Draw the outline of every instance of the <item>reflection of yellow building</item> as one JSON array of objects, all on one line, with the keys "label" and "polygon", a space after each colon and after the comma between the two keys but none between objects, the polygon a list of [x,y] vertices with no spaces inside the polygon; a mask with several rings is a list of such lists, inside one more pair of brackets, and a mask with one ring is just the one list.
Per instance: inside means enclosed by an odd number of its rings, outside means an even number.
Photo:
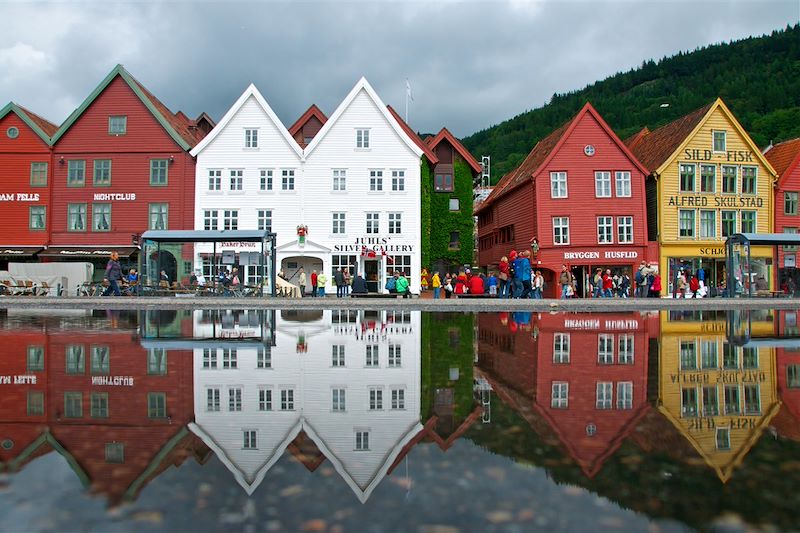
[{"label": "reflection of yellow building", "polygon": [[[773,229],[773,185],[777,177],[774,170],[721,99],[652,132],[645,129],[625,142],[638,158],[650,171],[652,179],[648,180],[648,196],[657,200],[656,209],[649,209],[651,239],[656,231],[660,249],[660,271],[662,275],[662,295],[671,291],[677,265],[687,267],[693,272],[703,267],[708,287],[718,288],[726,283],[725,240],[733,233],[771,233]],[[752,247],[752,269],[770,288],[774,287],[771,264],[773,253],[772,247]]]},{"label": "reflection of yellow building", "polygon": [[774,347],[738,347],[728,343],[723,329],[722,333],[708,332],[708,325],[716,322],[669,322],[662,313],[661,350],[659,373],[659,409],[680,431],[714,470],[723,482],[727,482],[780,407],[777,393]]}]

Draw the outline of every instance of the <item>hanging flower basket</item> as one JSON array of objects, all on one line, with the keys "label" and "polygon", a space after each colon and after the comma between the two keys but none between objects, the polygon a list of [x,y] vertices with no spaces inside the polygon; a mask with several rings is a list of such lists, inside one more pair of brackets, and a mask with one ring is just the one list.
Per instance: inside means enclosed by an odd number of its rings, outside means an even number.
[{"label": "hanging flower basket", "polygon": [[304,245],[305,244],[306,236],[308,232],[308,228],[305,224],[301,224],[297,226],[296,230],[298,238],[298,241],[300,245]]}]

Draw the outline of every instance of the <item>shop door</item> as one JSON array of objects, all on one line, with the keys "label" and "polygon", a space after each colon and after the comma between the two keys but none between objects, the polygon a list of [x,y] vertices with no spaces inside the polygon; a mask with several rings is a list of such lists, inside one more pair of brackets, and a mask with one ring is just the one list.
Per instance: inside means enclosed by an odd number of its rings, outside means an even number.
[{"label": "shop door", "polygon": [[364,260],[364,271],[368,292],[379,292],[380,288],[380,282],[379,261],[375,260]]}]

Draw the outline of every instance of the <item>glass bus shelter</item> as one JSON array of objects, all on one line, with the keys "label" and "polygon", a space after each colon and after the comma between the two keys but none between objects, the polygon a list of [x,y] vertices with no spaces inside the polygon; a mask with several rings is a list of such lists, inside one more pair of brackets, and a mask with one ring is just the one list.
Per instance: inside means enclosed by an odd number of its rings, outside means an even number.
[{"label": "glass bus shelter", "polygon": [[[769,291],[769,279],[771,275],[772,265],[763,258],[752,258],[751,253],[752,246],[770,246],[774,247],[783,246],[785,250],[796,247],[800,244],[800,234],[776,233],[771,234],[737,233],[729,237],[726,241],[727,271],[727,281],[726,294],[730,297],[755,296],[761,291]],[[781,291],[770,291],[776,294]]]}]

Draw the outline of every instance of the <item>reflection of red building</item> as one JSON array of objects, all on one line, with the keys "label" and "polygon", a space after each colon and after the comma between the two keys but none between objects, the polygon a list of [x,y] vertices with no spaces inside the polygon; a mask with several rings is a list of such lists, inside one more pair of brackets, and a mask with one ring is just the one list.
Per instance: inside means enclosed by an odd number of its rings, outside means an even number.
[{"label": "reflection of red building", "polygon": [[505,324],[495,315],[479,316],[479,367],[499,396],[516,410],[551,444],[556,438],[589,477],[594,476],[647,412],[647,375],[650,339],[657,336],[657,322],[636,313],[602,314],[533,314],[527,323],[509,315]]},{"label": "reflection of red building", "polygon": [[[778,181],[775,190],[775,216],[774,227],[776,233],[798,233],[800,226],[800,137],[771,146],[765,150],[764,155],[778,175]],[[800,288],[800,273],[797,269],[797,250],[786,250],[782,247],[778,247],[778,259],[777,266],[778,280],[781,287],[792,278],[796,288]]]},{"label": "reflection of red building", "polygon": [[[778,394],[782,404],[781,410],[771,422],[778,430],[779,434],[800,441],[800,348],[790,348],[777,346],[776,351],[776,365],[778,389]],[[800,336],[800,331],[798,327],[798,311],[779,311],[777,323],[779,338],[796,337]]]}]

